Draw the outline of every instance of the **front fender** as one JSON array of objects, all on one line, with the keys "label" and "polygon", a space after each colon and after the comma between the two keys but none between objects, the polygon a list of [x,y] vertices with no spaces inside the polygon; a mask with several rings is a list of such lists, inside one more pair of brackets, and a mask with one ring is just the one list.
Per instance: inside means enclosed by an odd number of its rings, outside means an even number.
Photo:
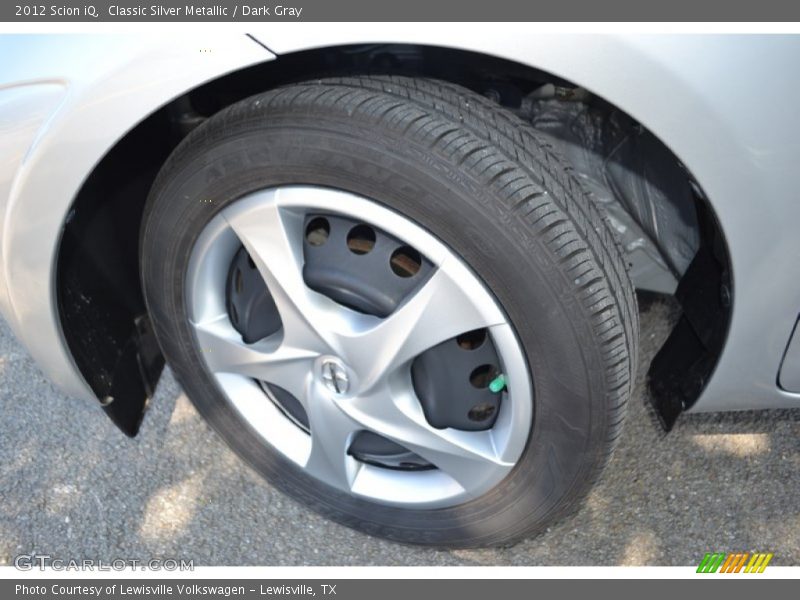
[{"label": "front fender", "polygon": [[[16,103],[13,122],[26,137],[16,136],[17,143],[0,145],[0,249],[0,311],[46,375],[65,392],[76,397],[94,398],[94,394],[81,376],[67,348],[58,318],[55,283],[55,264],[63,225],[72,202],[89,173],[124,134],[157,108],[198,85],[241,68],[275,58],[265,48],[244,34],[204,35],[92,35],[0,36],[0,56],[15,58],[3,61],[0,70],[0,103],[24,87],[41,90],[42,101],[29,103],[28,110]],[[59,89],[56,100],[41,87],[47,82]],[[35,126],[18,127],[27,122]]]}]

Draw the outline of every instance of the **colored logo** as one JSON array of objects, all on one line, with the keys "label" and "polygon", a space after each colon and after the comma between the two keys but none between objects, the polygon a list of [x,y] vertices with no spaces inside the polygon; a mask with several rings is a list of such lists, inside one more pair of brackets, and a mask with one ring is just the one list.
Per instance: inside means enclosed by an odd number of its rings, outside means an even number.
[{"label": "colored logo", "polygon": [[773,557],[773,553],[706,553],[699,565],[696,572],[699,573],[737,573],[741,572],[746,573],[763,573],[769,563]]}]

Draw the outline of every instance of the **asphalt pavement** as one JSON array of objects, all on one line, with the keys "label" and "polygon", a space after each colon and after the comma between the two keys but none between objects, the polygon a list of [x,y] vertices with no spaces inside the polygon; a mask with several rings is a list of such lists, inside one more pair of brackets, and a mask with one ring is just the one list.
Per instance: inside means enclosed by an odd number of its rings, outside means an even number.
[{"label": "asphalt pavement", "polygon": [[758,551],[775,553],[772,564],[800,565],[800,410],[683,416],[669,436],[657,430],[645,406],[644,370],[667,334],[674,309],[660,300],[643,304],[639,384],[630,406],[625,432],[606,473],[577,515],[555,525],[540,536],[504,549],[440,551],[395,544],[364,535],[319,517],[271,487],[238,459],[201,419],[168,371],[164,374],[138,437],[129,439],[119,432],[95,405],[65,396],[46,380],[0,319],[0,565],[11,564],[16,555],[38,553],[64,559],[191,559],[198,565],[694,565],[708,552]]}]

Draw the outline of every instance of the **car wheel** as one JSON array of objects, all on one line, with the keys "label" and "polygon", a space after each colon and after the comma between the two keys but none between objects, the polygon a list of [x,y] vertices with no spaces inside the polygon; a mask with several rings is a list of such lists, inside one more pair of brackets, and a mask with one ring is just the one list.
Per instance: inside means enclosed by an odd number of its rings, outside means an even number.
[{"label": "car wheel", "polygon": [[141,239],[142,281],[147,304],[163,353],[194,404],[226,442],[271,483],[323,515],[371,534],[404,542],[455,547],[507,544],[536,532],[575,507],[598,476],[619,434],[635,370],[638,323],[634,292],[609,229],[565,164],[536,132],[512,114],[466,89],[438,81],[385,77],[318,80],[281,88],[241,101],[209,119],[182,142],[160,172],[148,200]]}]

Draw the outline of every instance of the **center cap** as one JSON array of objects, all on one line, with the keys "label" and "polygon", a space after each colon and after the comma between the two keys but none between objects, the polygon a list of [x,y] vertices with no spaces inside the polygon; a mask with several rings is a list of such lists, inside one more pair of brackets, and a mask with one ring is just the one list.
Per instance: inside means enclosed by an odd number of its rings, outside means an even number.
[{"label": "center cap", "polygon": [[338,359],[328,358],[323,361],[321,365],[321,376],[325,386],[333,393],[339,395],[346,394],[349,390],[351,383],[347,368]]}]

